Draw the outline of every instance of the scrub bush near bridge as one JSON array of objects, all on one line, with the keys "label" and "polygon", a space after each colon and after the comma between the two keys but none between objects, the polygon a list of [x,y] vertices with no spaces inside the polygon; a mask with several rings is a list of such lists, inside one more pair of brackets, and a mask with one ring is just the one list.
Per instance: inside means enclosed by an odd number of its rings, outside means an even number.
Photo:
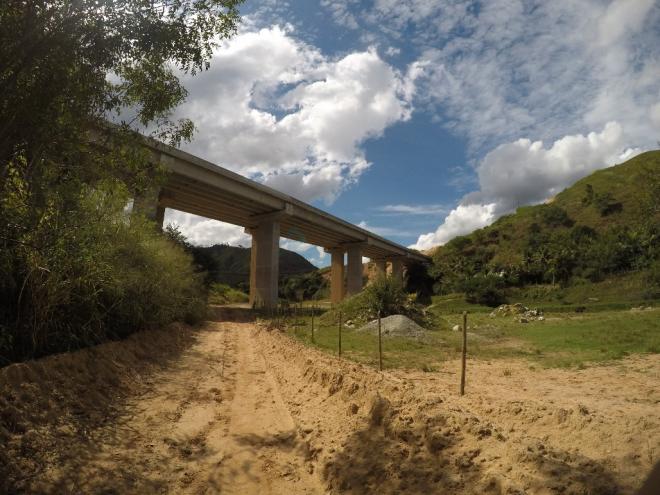
[{"label": "scrub bush near bridge", "polygon": [[383,318],[392,315],[400,314],[408,317],[423,325],[428,325],[428,316],[424,311],[423,306],[417,303],[415,294],[407,294],[404,290],[403,285],[394,278],[385,276],[379,276],[371,282],[359,293],[345,299],[334,309],[325,313],[322,317],[322,323],[329,324],[338,320],[340,311],[344,322],[351,320],[356,324],[361,325],[377,318],[379,314]]},{"label": "scrub bush near bridge", "polygon": [[0,364],[98,343],[104,340],[123,337],[137,330],[164,325],[176,320],[194,323],[205,315],[205,296],[201,276],[194,271],[190,256],[180,247],[158,232],[152,222],[138,216],[130,216],[123,210],[129,195],[120,183],[106,182],[94,188],[82,188],[80,208],[68,210],[54,204],[29,230],[31,210],[26,207],[19,182],[15,181],[12,188],[5,184],[0,203],[3,238],[0,249]]}]

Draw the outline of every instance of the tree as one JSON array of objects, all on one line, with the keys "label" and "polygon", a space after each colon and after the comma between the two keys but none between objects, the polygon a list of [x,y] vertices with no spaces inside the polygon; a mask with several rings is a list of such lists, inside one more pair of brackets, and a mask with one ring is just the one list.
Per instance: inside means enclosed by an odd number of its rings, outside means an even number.
[{"label": "tree", "polygon": [[[7,0],[0,3],[0,214],[0,348],[15,346],[16,339],[24,339],[26,353],[45,349],[49,337],[74,334],[81,325],[92,335],[102,335],[112,314],[121,314],[127,329],[148,321],[140,296],[133,297],[134,308],[111,306],[121,301],[131,305],[129,294],[146,294],[159,288],[148,282],[149,253],[159,252],[183,270],[187,257],[180,251],[168,251],[171,244],[142,229],[140,221],[128,227],[123,210],[128,198],[155,184],[161,172],[140,145],[136,129],[175,145],[191,137],[195,126],[188,120],[173,120],[173,109],[187,97],[178,75],[208,69],[214,43],[231,35],[239,22],[236,0]],[[151,299],[173,307],[172,298],[184,301],[192,275],[168,292]],[[136,283],[128,288],[118,283],[121,276]],[[115,303],[103,306],[116,288]],[[69,342],[83,342],[81,334]],[[108,119],[117,124],[108,131]]]}]

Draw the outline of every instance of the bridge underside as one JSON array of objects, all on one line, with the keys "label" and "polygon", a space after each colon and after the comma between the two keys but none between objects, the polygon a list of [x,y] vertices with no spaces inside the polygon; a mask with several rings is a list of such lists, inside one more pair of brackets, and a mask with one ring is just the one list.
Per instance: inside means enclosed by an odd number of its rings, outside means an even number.
[{"label": "bridge underside", "polygon": [[250,302],[256,307],[275,308],[278,298],[278,266],[279,238],[283,237],[322,247],[331,254],[331,296],[333,304],[339,302],[346,294],[351,295],[360,291],[363,283],[362,256],[375,260],[378,270],[385,274],[387,262],[391,263],[391,276],[402,279],[405,265],[412,262],[428,262],[428,257],[344,221],[312,206],[194,156],[149,139],[147,144],[154,156],[169,172],[166,181],[161,188],[135,200],[135,205],[162,225],[165,207],[244,227],[252,236],[250,287]]}]

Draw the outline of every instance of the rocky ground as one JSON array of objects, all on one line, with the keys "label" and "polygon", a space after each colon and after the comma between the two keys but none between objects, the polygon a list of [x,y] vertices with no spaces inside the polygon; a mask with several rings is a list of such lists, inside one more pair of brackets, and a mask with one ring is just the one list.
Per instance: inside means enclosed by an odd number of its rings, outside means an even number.
[{"label": "rocky ground", "polygon": [[0,493],[409,493],[604,494],[633,493],[660,457],[660,356],[635,357],[609,365],[578,370],[533,370],[525,361],[469,361],[467,395],[458,396],[458,362],[448,362],[437,372],[378,371],[314,351],[275,331],[261,330],[240,312],[224,313],[200,330],[179,327],[137,334],[125,341],[0,369]]}]

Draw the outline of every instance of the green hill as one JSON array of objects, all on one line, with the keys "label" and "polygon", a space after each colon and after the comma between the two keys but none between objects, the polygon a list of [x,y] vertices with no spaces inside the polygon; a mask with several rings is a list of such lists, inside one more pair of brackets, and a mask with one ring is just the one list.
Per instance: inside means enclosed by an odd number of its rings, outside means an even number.
[{"label": "green hill", "polygon": [[514,214],[503,216],[491,225],[455,239],[435,250],[432,273],[438,280],[439,292],[470,291],[470,284],[480,283],[477,279],[490,276],[495,286],[521,286],[534,283],[561,283],[565,285],[584,281],[597,282],[608,277],[652,268],[660,255],[660,151],[651,151],[639,155],[622,164],[600,170],[582,179],[544,204],[519,208]]},{"label": "green hill", "polygon": [[[208,272],[208,281],[228,284],[234,286],[246,286],[249,282],[251,248],[247,248],[220,244],[208,247],[193,247],[192,249],[196,262]],[[317,268],[301,255],[292,251],[279,248],[279,271],[281,279],[295,275],[299,275],[315,271]]]}]

